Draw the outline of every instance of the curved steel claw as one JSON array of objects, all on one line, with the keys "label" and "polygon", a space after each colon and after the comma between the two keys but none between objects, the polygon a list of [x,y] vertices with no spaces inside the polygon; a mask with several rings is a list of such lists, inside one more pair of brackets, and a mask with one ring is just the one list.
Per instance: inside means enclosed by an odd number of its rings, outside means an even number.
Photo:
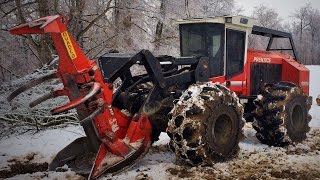
[{"label": "curved steel claw", "polygon": [[8,96],[7,99],[9,102],[17,96],[28,89],[29,89],[48,80],[56,78],[59,78],[57,74],[58,73],[52,73],[54,74],[50,74],[39,78],[31,81],[25,84],[17,89]]},{"label": "curved steel claw", "polygon": [[61,113],[74,108],[83,103],[97,94],[101,91],[101,88],[100,83],[94,82],[92,87],[87,95],[81,98],[74,100],[67,104],[52,110],[51,112],[52,114],[56,114]]},{"label": "curved steel claw", "polygon": [[54,91],[44,95],[37,99],[33,101],[29,104],[29,107],[32,108],[41,103],[49,99],[50,99],[60,96],[67,96],[67,94],[66,90],[57,90],[55,91]]}]

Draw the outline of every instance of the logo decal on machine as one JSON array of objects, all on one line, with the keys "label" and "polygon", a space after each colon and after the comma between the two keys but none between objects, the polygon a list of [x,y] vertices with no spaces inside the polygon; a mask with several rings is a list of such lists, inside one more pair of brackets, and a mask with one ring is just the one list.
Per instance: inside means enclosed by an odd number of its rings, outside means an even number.
[{"label": "logo decal on machine", "polygon": [[255,57],[254,57],[253,61],[255,62],[264,63],[271,63],[271,58],[256,57]]},{"label": "logo decal on machine", "polygon": [[65,31],[61,33],[62,38],[65,45],[70,58],[73,60],[78,57],[77,56],[77,55],[75,51],[69,36],[67,31]]},{"label": "logo decal on machine", "polygon": [[110,118],[109,121],[109,123],[111,126],[112,131],[115,132],[119,130],[119,125],[117,123],[117,119],[115,118]]}]

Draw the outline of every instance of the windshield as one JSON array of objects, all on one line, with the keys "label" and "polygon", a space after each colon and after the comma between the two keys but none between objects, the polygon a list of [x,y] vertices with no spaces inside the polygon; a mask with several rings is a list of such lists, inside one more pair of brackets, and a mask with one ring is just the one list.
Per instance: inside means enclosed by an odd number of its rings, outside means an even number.
[{"label": "windshield", "polygon": [[202,23],[200,24],[181,24],[180,27],[181,56],[204,56],[209,57],[210,65],[210,72],[211,76],[218,76],[223,75],[224,69],[223,59],[224,45],[224,24],[206,23]]}]

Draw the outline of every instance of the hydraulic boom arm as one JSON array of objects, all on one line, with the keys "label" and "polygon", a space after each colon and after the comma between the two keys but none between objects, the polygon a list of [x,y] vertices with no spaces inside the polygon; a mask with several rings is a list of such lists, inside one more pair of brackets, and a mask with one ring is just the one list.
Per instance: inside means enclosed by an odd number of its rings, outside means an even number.
[{"label": "hydraulic boom arm", "polygon": [[113,84],[104,82],[100,71],[95,61],[87,58],[66,29],[67,21],[66,17],[55,15],[41,18],[25,24],[20,25],[10,30],[11,34],[49,34],[53,41],[56,50],[59,56],[59,62],[57,72],[32,81],[24,85],[15,91],[8,97],[8,101],[10,101],[24,91],[45,81],[55,78],[60,79],[65,88],[50,93],[39,98],[29,105],[33,107],[48,99],[60,96],[67,96],[70,102],[65,105],[56,108],[52,110],[52,114],[62,113],[71,109],[75,108],[78,113],[80,121],[88,138],[81,138],[75,141],[60,152],[49,166],[49,170],[54,170],[58,167],[67,164],[72,168],[78,166],[71,163],[77,161],[76,159],[85,154],[96,154],[90,174],[89,178],[95,179],[104,173],[113,173],[118,172],[133,164],[140,156],[145,154],[150,146],[151,126],[148,118],[142,109],[132,117],[125,116],[119,109],[112,106],[113,92]]}]

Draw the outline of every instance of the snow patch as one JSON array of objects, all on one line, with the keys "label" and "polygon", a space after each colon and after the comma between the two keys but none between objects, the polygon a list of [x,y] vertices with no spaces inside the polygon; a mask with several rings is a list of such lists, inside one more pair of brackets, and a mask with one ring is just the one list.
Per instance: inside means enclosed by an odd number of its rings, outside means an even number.
[{"label": "snow patch", "polygon": [[80,137],[85,136],[82,126],[67,126],[69,127],[58,129],[50,129],[45,131],[35,132],[31,132],[25,133],[21,135],[14,135],[8,138],[2,139],[0,145],[0,150],[1,154],[6,155],[0,158],[1,162],[0,167],[6,162],[4,160],[8,157],[14,157],[25,156],[31,153],[36,153],[36,157],[37,161],[35,162],[50,162],[57,153],[74,140]]}]

